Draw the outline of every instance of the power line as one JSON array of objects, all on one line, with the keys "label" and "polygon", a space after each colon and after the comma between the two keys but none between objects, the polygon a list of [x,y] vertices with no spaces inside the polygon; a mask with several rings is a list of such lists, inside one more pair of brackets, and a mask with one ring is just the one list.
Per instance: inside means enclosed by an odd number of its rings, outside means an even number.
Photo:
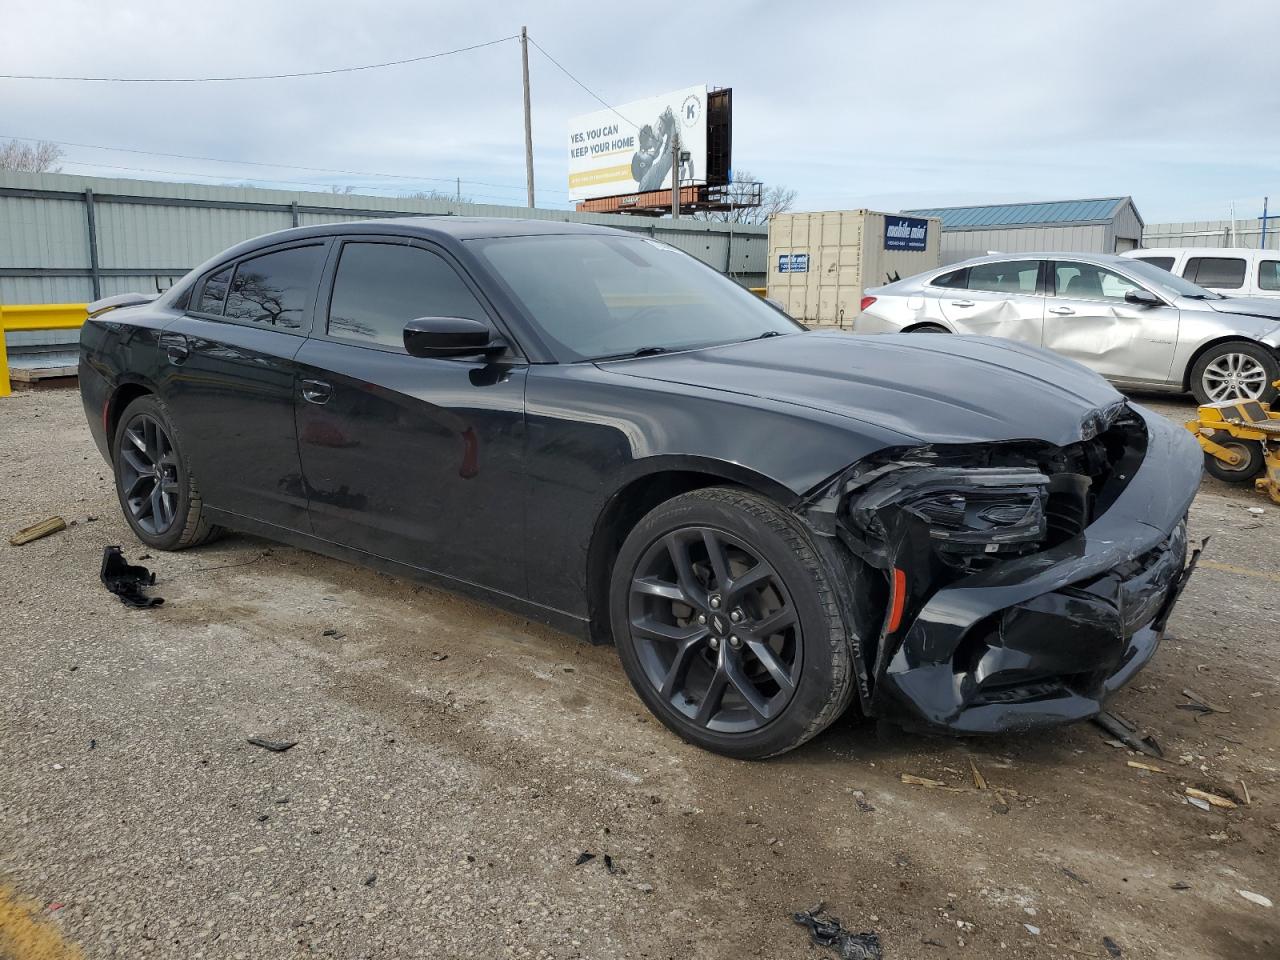
[{"label": "power line", "polygon": [[149,77],[101,77],[34,75],[0,75],[0,79],[108,83],[213,83],[300,78],[373,70],[422,62],[471,51],[518,39],[517,34],[497,39],[436,53],[397,60],[370,64],[282,74],[209,77],[185,77],[171,78]]},{"label": "power line", "polygon": [[528,39],[546,58],[577,85],[605,107],[631,126],[638,126],[622,114],[614,107],[597,94],[569,71],[537,43],[536,39],[530,35]]},{"label": "power line", "polygon": [[[160,157],[245,166],[261,167],[284,170],[339,174],[351,176],[378,177],[416,182],[437,182],[455,184],[457,177],[437,177],[309,166],[249,160],[239,160],[153,151],[105,145],[0,134],[0,138],[36,143],[43,142],[53,143],[60,146],[120,152],[144,156]],[[467,184],[514,190],[524,190],[523,186],[507,183],[501,183],[463,179],[462,183]],[[541,191],[568,195],[568,191],[539,187]],[[275,182],[290,182],[283,179]],[[145,169],[124,167],[123,169]]]}]

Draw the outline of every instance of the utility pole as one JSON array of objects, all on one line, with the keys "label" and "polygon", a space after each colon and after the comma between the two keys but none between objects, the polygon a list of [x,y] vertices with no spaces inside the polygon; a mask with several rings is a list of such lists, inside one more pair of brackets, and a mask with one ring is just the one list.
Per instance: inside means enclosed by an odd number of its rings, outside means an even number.
[{"label": "utility pole", "polygon": [[680,164],[680,138],[678,130],[673,139],[672,148],[672,221],[678,220],[680,216],[680,196],[679,192],[680,186],[679,170]]},{"label": "utility pole", "polygon": [[531,121],[530,84],[529,72],[527,27],[522,26],[520,35],[522,56],[525,150],[528,204],[531,209],[535,206],[533,159]]},{"label": "utility pole", "polygon": [[460,183],[460,177],[456,179],[456,201],[459,202],[461,201]]}]

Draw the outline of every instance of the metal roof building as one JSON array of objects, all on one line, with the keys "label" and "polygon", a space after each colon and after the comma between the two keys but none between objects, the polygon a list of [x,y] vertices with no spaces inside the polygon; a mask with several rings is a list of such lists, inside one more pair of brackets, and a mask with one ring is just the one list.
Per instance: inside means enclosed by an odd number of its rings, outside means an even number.
[{"label": "metal roof building", "polygon": [[1131,198],[1125,197],[904,210],[904,214],[922,217],[939,217],[942,221],[942,263],[949,263],[992,252],[1068,251],[1075,252],[1116,253],[1140,247],[1144,223]]}]

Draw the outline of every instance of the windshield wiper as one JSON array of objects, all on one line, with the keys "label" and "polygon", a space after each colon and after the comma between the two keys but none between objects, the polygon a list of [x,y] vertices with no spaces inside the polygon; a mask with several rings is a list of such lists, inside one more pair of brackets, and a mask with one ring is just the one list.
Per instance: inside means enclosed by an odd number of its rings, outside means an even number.
[{"label": "windshield wiper", "polygon": [[785,334],[781,331],[775,330],[770,330],[750,339],[756,340],[782,336]]},{"label": "windshield wiper", "polygon": [[591,362],[595,362],[624,359],[631,359],[662,354],[670,352],[670,348],[662,346],[646,346],[633,351],[629,351],[617,354],[589,358]]}]

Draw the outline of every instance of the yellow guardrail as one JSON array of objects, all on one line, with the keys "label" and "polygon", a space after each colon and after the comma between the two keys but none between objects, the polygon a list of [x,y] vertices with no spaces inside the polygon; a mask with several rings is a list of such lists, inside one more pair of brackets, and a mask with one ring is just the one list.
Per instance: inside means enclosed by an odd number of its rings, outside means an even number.
[{"label": "yellow guardrail", "polygon": [[0,305],[0,396],[8,396],[11,392],[7,348],[4,335],[10,331],[33,331],[59,329],[77,329],[83,325],[87,315],[86,304],[40,304],[36,305]]},{"label": "yellow guardrail", "polygon": [[750,292],[762,298],[766,297],[767,293],[767,288],[763,287],[757,287],[753,288],[748,288]]}]

